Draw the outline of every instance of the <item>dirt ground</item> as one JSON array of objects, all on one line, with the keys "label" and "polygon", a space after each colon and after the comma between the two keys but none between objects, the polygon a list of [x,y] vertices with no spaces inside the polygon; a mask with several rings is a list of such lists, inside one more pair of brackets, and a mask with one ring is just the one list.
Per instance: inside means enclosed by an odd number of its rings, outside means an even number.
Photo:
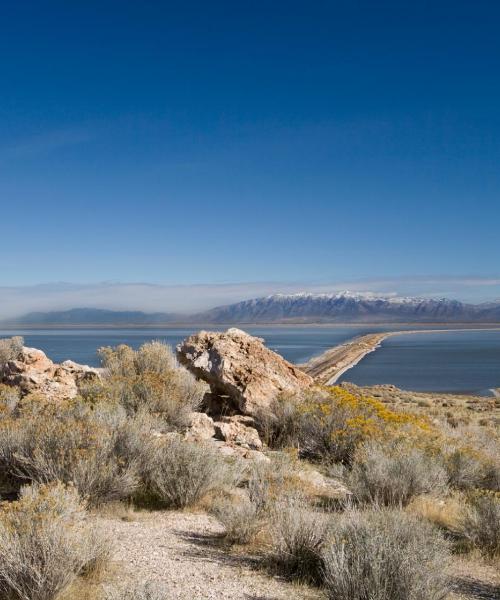
[{"label": "dirt ground", "polygon": [[[220,542],[221,527],[214,518],[203,513],[159,511],[155,512],[136,512],[125,515],[110,515],[98,517],[103,530],[107,532],[112,542],[113,549],[111,575],[108,584],[114,587],[130,587],[133,582],[152,582],[164,586],[170,600],[220,599],[243,600],[323,600],[327,597],[319,590],[291,583],[264,570],[255,556],[230,550]],[[488,563],[478,557],[454,557],[451,572],[454,592],[450,596],[450,600],[500,600],[500,573],[497,563]]]}]

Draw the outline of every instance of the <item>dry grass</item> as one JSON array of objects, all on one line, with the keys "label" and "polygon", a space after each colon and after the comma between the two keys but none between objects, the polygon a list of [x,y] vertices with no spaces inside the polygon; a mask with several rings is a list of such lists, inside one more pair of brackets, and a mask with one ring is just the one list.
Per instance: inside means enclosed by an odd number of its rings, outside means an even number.
[{"label": "dry grass", "polygon": [[424,520],[428,521],[443,531],[453,534],[457,533],[458,525],[463,513],[464,506],[462,497],[454,493],[453,495],[441,498],[431,495],[420,496],[414,499],[408,507],[408,512],[417,516]]},{"label": "dry grass", "polygon": [[87,521],[84,507],[74,489],[56,483],[50,485],[34,486],[23,488],[20,499],[16,502],[2,504],[0,514],[0,589],[4,597],[10,600],[53,600],[68,587],[79,575],[88,574],[102,567],[108,556],[108,544]]},{"label": "dry grass", "polygon": [[448,476],[450,485],[455,488],[461,490],[488,489],[495,491],[500,491],[500,445],[493,449],[491,455],[483,450],[485,446],[479,442],[473,446],[467,445],[456,445],[443,449],[444,463]]},{"label": "dry grass", "polygon": [[400,511],[384,509],[364,512],[348,511],[336,520],[331,531],[331,536],[322,553],[324,581],[328,597],[332,600],[439,600],[446,598],[449,591],[449,583],[443,573],[448,559],[448,548],[444,540],[432,526]]}]

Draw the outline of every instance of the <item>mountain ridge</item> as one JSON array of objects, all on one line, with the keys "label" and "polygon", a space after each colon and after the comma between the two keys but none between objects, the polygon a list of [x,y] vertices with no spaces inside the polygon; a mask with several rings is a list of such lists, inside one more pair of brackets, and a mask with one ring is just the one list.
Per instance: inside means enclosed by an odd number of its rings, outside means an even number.
[{"label": "mountain ridge", "polygon": [[98,325],[115,324],[144,324],[169,323],[178,317],[172,313],[148,313],[141,311],[127,311],[107,309],[89,308],[75,308],[59,311],[49,311],[45,312],[41,311],[31,312],[18,318],[5,321],[6,324],[39,325],[84,325],[93,324]]},{"label": "mountain ridge", "polygon": [[431,298],[375,294],[344,291],[331,294],[296,293],[292,294],[275,294],[215,307],[206,311],[189,315],[164,312],[149,313],[132,310],[128,311],[92,308],[75,308],[61,311],[33,312],[8,321],[3,321],[1,325],[56,326],[83,326],[87,325],[110,326],[154,325],[182,323],[224,324],[251,323],[360,323],[376,322],[407,323],[469,323],[500,323],[500,302],[491,302],[480,304],[471,304],[445,298]]},{"label": "mountain ridge", "polygon": [[466,322],[500,322],[500,303],[476,304],[469,304],[446,298],[437,299],[416,297],[387,296],[370,293],[355,293],[346,291],[333,294],[311,294],[307,293],[289,294],[276,294],[218,307],[197,315],[198,320],[217,323],[258,322],[290,322],[295,319],[304,322]]}]

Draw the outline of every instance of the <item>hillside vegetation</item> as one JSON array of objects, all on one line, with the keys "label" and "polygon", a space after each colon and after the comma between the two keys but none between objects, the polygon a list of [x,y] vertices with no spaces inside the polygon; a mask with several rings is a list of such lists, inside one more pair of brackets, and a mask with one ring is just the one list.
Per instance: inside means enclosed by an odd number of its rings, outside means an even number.
[{"label": "hillside vegetation", "polygon": [[[81,381],[78,396],[57,401],[36,393],[24,394],[13,385],[0,386],[0,600],[170,599],[172,590],[137,580],[137,589],[121,589],[110,567],[114,540],[96,525],[106,511],[142,511],[147,514],[187,509],[205,512],[219,520],[222,533],[211,543],[222,545],[227,554],[250,553],[258,569],[297,582],[296,598],[305,598],[311,591],[331,600],[436,600],[450,597],[454,586],[453,567],[456,557],[498,566],[500,555],[500,438],[496,419],[450,421],[445,412],[429,412],[424,405],[385,402],[365,394],[359,388],[313,387],[300,393],[280,395],[251,421],[264,443],[263,450],[247,456],[227,452],[228,446],[194,434],[193,413],[199,414],[208,387],[179,365],[169,347],[154,341],[135,351],[126,346],[102,349],[103,373],[99,380]],[[0,363],[15,361],[22,349],[22,339],[0,340]],[[334,482],[343,493],[328,493]],[[331,486],[318,489],[317,478]]]}]

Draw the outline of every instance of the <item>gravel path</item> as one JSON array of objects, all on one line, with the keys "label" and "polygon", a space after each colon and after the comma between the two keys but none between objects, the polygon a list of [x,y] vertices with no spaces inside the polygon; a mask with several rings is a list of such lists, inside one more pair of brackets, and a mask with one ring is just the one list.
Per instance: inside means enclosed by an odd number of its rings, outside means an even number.
[{"label": "gravel path", "polygon": [[151,513],[137,513],[137,520],[128,521],[115,517],[101,517],[100,522],[112,539],[114,550],[113,561],[116,565],[115,581],[120,585],[129,586],[131,582],[159,582],[166,587],[170,600],[226,599],[239,600],[273,600],[312,599],[325,598],[319,592],[291,584],[256,569],[255,561],[250,557],[228,552],[217,544],[217,536],[222,529],[215,519],[204,514],[177,512],[155,512]]},{"label": "gravel path", "polygon": [[456,557],[453,566],[451,573],[455,580],[454,591],[449,600],[500,600],[500,573],[498,561],[486,562],[480,559],[471,557],[465,558]]},{"label": "gravel path", "polygon": [[[152,582],[165,586],[169,600],[296,600],[322,600],[326,598],[320,591],[292,584],[277,577],[272,577],[257,567],[257,561],[250,556],[231,552],[218,543],[218,536],[223,530],[214,518],[202,513],[160,511],[132,513],[132,520],[124,519],[120,516],[99,516],[99,522],[112,540],[113,548],[113,566],[111,570],[113,587],[130,587],[131,583]],[[454,591],[450,596],[450,600],[500,600],[500,577],[497,563],[488,564],[481,560],[455,557],[450,573],[454,580]]]}]

